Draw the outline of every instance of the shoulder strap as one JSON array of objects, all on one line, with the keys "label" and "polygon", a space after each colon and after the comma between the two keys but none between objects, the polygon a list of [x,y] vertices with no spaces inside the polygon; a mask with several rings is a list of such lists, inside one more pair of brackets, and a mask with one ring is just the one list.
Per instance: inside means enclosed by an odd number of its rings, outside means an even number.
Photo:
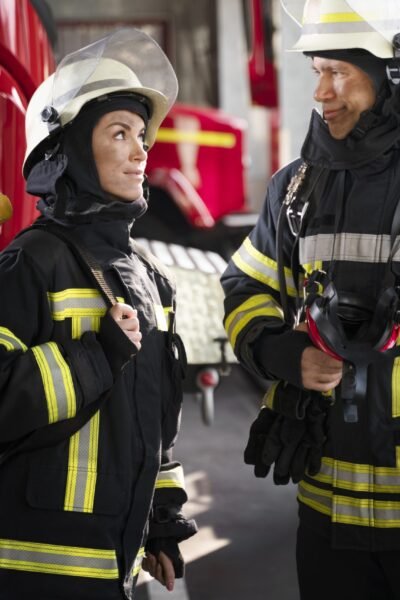
[{"label": "shoulder strap", "polygon": [[304,218],[308,208],[312,194],[323,173],[327,176],[328,172],[322,167],[312,166],[307,163],[303,162],[291,180],[288,186],[285,197],[282,203],[278,219],[276,241],[276,250],[278,277],[283,312],[286,324],[293,324],[293,318],[290,312],[286,280],[284,269],[283,239],[286,220],[288,222],[290,231],[295,236],[294,247],[296,245],[304,224]]},{"label": "shoulder strap", "polygon": [[38,229],[42,231],[53,235],[59,238],[66,243],[73,254],[79,263],[89,276],[94,284],[101,293],[108,306],[113,306],[117,301],[114,294],[105,279],[102,268],[98,262],[83,243],[68,229],[53,223],[44,225],[36,224],[32,226],[32,229]]}]

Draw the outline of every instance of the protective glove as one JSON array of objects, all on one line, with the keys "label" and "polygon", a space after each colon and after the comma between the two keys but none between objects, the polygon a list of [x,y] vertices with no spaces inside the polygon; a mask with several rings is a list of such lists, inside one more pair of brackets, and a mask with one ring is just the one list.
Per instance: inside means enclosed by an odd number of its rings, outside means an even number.
[{"label": "protective glove", "polygon": [[247,445],[244,452],[244,463],[254,465],[254,475],[257,477],[267,477],[272,463],[265,464],[263,460],[263,452],[264,446],[269,435],[275,439],[279,430],[279,422],[282,418],[278,414],[267,407],[261,409],[260,413],[251,426]]},{"label": "protective glove", "polygon": [[176,578],[183,578],[185,567],[183,558],[180,552],[177,540],[172,538],[156,538],[147,541],[145,548],[145,550],[153,555],[158,559],[159,554],[161,551],[165,553],[171,561],[173,565]]},{"label": "protective glove", "polygon": [[326,439],[325,420],[331,400],[317,393],[311,392],[303,392],[290,386],[286,386],[279,382],[266,397],[264,402],[267,406],[263,407],[250,429],[249,439],[244,454],[245,463],[255,465],[254,473],[256,477],[266,477],[274,464],[273,477],[274,483],[278,485],[285,485],[291,480],[297,484],[303,477],[308,469],[309,475],[314,475],[320,471],[324,443]]}]

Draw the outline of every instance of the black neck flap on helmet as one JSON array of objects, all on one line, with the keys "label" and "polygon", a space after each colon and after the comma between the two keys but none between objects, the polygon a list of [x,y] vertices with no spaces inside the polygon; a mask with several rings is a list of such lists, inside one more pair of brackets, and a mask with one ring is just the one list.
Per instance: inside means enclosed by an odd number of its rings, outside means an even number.
[{"label": "black neck flap on helmet", "polygon": [[146,127],[151,114],[151,107],[146,99],[136,94],[114,94],[96,99],[85,105],[74,120],[60,131],[55,146],[46,152],[45,159],[37,163],[32,169],[27,179],[27,189],[30,194],[41,196],[37,208],[47,217],[62,222],[86,222],[114,218],[119,216],[137,218],[147,210],[146,198],[139,199],[132,203],[125,202],[110,198],[101,187],[92,149],[92,134],[95,126],[103,115],[116,110],[127,110],[138,114],[143,120]]}]

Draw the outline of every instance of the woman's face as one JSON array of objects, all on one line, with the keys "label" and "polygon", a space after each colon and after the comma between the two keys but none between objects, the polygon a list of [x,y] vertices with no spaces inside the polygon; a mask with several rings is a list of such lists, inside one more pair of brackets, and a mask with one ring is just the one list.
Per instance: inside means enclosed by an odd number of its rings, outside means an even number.
[{"label": "woman's face", "polygon": [[94,128],[92,136],[92,149],[101,187],[103,191],[123,201],[130,202],[134,201],[141,197],[143,193],[144,174],[147,161],[147,153],[144,147],[145,128],[143,119],[135,113],[125,110],[116,110],[102,116]]}]

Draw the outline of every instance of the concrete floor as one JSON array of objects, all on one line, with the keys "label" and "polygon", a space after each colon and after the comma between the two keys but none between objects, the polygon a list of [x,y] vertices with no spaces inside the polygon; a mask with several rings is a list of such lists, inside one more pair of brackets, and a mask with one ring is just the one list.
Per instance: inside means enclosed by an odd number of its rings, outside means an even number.
[{"label": "concrete floor", "polygon": [[256,416],[263,391],[237,366],[231,375],[222,381],[215,395],[215,423],[207,428],[201,421],[200,408],[192,396],[185,396],[181,433],[176,446],[175,457],[183,462],[190,499],[185,512],[197,520],[199,534],[180,545],[187,563],[185,580],[180,582],[173,593],[164,592],[157,582],[149,582],[146,577],[141,577],[136,596],[137,600],[156,600],[167,597],[174,600],[298,600],[295,566],[295,535],[297,522],[296,487],[290,486],[276,487],[271,478],[255,479],[251,466],[243,464],[243,450],[247,440],[249,426]]}]

